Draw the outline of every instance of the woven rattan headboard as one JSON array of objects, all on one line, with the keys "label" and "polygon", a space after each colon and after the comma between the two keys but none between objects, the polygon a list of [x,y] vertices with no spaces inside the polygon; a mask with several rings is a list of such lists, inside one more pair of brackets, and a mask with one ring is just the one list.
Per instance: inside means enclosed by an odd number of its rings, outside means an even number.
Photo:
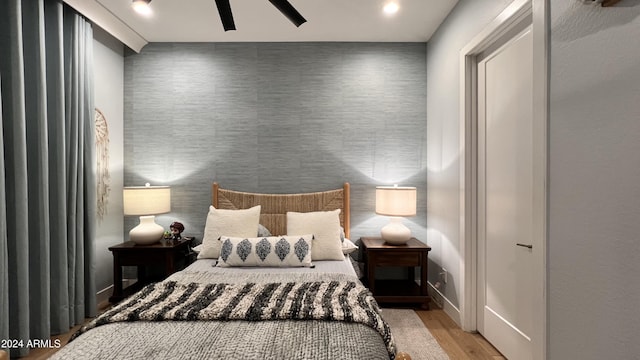
[{"label": "woven rattan headboard", "polygon": [[343,188],[318,192],[291,194],[270,194],[242,192],[220,188],[219,183],[213,183],[213,207],[220,209],[246,209],[257,205],[261,205],[260,223],[269,229],[273,235],[286,235],[286,211],[298,212],[327,211],[341,209],[340,216],[340,221],[345,230],[345,234],[348,239],[350,235],[350,188],[349,183],[344,183]]}]

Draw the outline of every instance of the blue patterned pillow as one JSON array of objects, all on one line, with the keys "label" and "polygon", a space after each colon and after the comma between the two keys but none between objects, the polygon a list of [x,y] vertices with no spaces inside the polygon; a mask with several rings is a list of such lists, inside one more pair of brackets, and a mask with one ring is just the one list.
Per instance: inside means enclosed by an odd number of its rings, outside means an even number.
[{"label": "blue patterned pillow", "polygon": [[276,236],[249,238],[229,237],[223,236],[219,238],[222,244],[220,255],[218,259],[218,266],[223,267],[311,267],[311,246],[314,235],[310,235]]}]

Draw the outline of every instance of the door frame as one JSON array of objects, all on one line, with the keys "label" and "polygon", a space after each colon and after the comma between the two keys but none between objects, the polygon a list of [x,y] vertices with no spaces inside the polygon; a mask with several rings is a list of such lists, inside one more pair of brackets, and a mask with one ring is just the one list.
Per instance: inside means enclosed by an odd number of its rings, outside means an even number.
[{"label": "door frame", "polygon": [[548,337],[547,328],[548,319],[547,304],[547,264],[548,168],[548,125],[549,11],[548,0],[515,0],[460,51],[460,114],[459,119],[460,171],[460,248],[461,285],[462,291],[460,305],[461,327],[468,332],[477,330],[477,255],[478,251],[477,244],[478,215],[477,206],[478,167],[477,150],[478,145],[477,112],[477,64],[476,57],[497,41],[505,34],[527,17],[532,18],[533,56],[533,152],[542,156],[534,158],[534,174],[543,174],[534,179],[534,186],[545,190],[533,200],[539,203],[544,213],[535,225],[539,232],[535,237],[541,239],[540,243],[535,245],[537,251],[533,251],[535,293],[541,296],[534,301],[534,314],[545,314],[541,316],[534,316],[532,335],[533,359],[546,359]]}]

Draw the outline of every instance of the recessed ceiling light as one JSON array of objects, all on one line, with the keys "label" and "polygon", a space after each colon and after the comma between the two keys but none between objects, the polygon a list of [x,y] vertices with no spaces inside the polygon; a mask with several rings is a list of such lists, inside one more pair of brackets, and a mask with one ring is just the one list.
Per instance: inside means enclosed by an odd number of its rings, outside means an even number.
[{"label": "recessed ceiling light", "polygon": [[149,16],[152,14],[152,10],[149,4],[152,0],[133,0],[132,4],[132,8],[139,14],[145,16]]},{"label": "recessed ceiling light", "polygon": [[386,4],[385,4],[383,8],[383,11],[387,14],[389,15],[394,14],[399,10],[399,5],[395,2],[390,2]]}]

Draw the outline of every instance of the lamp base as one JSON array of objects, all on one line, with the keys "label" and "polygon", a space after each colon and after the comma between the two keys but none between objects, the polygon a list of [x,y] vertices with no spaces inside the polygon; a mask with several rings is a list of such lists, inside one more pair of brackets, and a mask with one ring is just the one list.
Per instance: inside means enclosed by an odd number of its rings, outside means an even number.
[{"label": "lamp base", "polygon": [[155,216],[152,215],[148,216],[139,216],[140,222],[137,226],[130,230],[129,235],[130,240],[139,245],[149,245],[158,242],[162,237],[164,233],[164,228],[161,226],[155,223]]},{"label": "lamp base", "polygon": [[394,245],[399,245],[406,244],[411,238],[411,232],[409,228],[405,226],[402,222],[402,218],[396,217],[391,217],[389,224],[388,224],[381,229],[381,236],[383,240],[388,243]]}]

